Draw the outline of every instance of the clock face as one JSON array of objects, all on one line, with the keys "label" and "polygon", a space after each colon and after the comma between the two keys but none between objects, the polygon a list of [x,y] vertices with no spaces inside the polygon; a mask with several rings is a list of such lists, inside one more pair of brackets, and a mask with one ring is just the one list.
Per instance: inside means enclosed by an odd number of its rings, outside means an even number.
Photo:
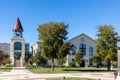
[{"label": "clock face", "polygon": [[22,34],[20,32],[16,32],[16,36],[20,36]]}]

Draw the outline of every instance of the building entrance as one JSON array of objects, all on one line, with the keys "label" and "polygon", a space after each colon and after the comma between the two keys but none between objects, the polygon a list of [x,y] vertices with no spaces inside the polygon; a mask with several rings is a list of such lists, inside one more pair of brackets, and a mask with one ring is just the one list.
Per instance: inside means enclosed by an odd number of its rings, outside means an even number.
[{"label": "building entrance", "polygon": [[13,67],[20,67],[20,60],[19,59],[15,59],[15,66]]},{"label": "building entrance", "polygon": [[14,67],[20,67],[21,65],[21,52],[15,52],[14,55]]}]

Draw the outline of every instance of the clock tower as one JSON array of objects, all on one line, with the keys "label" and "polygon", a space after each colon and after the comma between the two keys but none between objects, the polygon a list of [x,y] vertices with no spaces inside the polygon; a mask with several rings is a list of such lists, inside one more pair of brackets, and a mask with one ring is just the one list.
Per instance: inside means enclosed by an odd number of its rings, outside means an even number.
[{"label": "clock tower", "polygon": [[10,50],[10,58],[14,67],[23,67],[24,66],[25,54],[25,39],[24,39],[22,34],[23,30],[21,23],[18,17],[16,21],[16,22],[13,28],[14,35],[11,39]]}]

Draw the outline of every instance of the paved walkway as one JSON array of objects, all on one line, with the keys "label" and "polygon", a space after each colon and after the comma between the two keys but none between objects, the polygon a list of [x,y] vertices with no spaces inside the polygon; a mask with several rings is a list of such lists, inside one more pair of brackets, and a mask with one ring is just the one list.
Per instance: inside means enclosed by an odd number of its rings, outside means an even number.
[{"label": "paved walkway", "polygon": [[14,69],[10,71],[12,72],[0,72],[0,80],[45,80],[46,78],[50,78],[61,77],[62,80],[62,77],[76,77],[91,78],[95,78],[97,80],[97,79],[104,80],[114,80],[114,74],[111,72],[107,73],[109,72],[101,73],[102,72],[98,73],[94,73],[96,72],[90,73],[70,73],[56,74],[35,74],[31,72],[24,68],[14,68]]}]

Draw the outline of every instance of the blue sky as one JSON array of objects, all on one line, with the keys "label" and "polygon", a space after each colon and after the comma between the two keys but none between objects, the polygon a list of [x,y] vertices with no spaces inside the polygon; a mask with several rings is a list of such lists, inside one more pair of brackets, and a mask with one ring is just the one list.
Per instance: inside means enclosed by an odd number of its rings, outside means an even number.
[{"label": "blue sky", "polygon": [[19,17],[21,22],[24,29],[23,36],[26,40],[26,42],[30,43],[31,45],[35,42],[38,41],[38,33],[37,31],[38,25],[43,24],[49,22],[64,22],[67,24],[69,24],[68,33],[69,31],[68,38],[68,39],[72,38],[82,33],[84,33],[91,37],[91,38],[95,39],[96,37],[97,30],[97,26],[107,24],[107,25],[111,25],[115,27],[115,31],[119,33],[120,35],[120,0],[0,0],[0,43],[5,43],[3,42],[9,43],[13,35],[12,29],[16,21],[17,17]]}]

